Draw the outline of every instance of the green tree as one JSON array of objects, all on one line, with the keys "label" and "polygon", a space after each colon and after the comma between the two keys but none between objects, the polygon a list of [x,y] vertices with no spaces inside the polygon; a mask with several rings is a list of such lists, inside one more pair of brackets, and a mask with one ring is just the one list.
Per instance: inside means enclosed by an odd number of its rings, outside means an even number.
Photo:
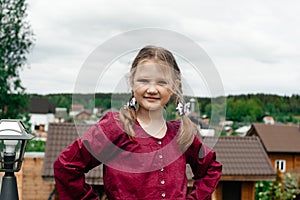
[{"label": "green tree", "polygon": [[248,97],[242,96],[242,98],[236,98],[238,97],[232,98],[232,97],[228,99],[227,104],[227,118],[238,122],[245,122],[249,123],[256,122],[261,120],[264,114],[264,111],[263,106],[261,100],[255,97]]},{"label": "green tree", "polygon": [[55,103],[56,107],[59,107],[66,108],[69,113],[70,106],[72,103],[72,98],[70,94],[58,94],[54,95],[54,94],[52,95],[47,95],[47,97],[51,102]]},{"label": "green tree", "polygon": [[247,112],[251,122],[256,122],[261,120],[264,114],[264,110],[261,104],[261,102],[260,100],[256,98],[251,98],[253,99],[249,99],[246,104],[247,106]]},{"label": "green tree", "polygon": [[26,20],[26,13],[27,5],[24,0],[0,0],[0,118],[13,118],[24,119],[24,117],[28,116],[26,113],[27,109],[26,108],[28,100],[27,96],[25,93],[25,88],[22,86],[19,74],[20,69],[26,65],[26,57],[33,44],[33,33],[30,28],[29,24]]},{"label": "green tree", "polygon": [[174,103],[169,103],[166,108],[167,120],[174,120],[176,117],[176,108]]},{"label": "green tree", "polygon": [[243,100],[239,99],[235,101],[231,99],[228,100],[227,109],[227,114],[228,118],[233,120],[236,121],[240,121],[247,116],[247,109],[246,102]]},{"label": "green tree", "polygon": [[273,182],[265,182],[261,181],[256,184],[256,200],[290,200],[295,199],[299,194],[300,196],[300,180],[297,173],[289,173],[283,174],[279,172],[277,172],[276,180]]}]

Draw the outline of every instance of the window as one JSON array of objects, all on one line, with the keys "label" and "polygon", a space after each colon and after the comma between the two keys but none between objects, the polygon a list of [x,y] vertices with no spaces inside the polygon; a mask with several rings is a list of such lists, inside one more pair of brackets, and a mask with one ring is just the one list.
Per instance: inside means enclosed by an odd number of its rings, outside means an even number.
[{"label": "window", "polygon": [[275,168],[279,170],[281,172],[285,172],[286,168],[286,161],[284,160],[276,160],[275,163]]}]

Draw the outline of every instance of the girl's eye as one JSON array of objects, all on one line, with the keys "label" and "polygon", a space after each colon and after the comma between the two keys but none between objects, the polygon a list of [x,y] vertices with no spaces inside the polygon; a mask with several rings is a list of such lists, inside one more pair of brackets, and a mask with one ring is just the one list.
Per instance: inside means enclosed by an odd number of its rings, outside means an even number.
[{"label": "girl's eye", "polygon": [[137,82],[143,83],[147,83],[149,81],[146,79],[138,79]]},{"label": "girl's eye", "polygon": [[157,82],[159,83],[157,84],[162,85],[167,85],[167,82],[162,80]]}]

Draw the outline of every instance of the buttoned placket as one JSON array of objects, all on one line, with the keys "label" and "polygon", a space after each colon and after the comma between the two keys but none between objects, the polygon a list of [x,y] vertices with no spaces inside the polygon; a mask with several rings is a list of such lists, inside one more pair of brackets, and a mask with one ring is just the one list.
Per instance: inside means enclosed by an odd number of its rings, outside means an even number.
[{"label": "buttoned placket", "polygon": [[[159,182],[160,180],[159,184],[162,186],[166,185],[165,184],[165,180],[164,165],[164,157],[162,149],[162,140],[158,140],[157,143],[159,147],[157,148],[159,148],[158,155],[160,165],[159,174]],[[164,199],[166,196],[165,187],[162,187],[161,194],[162,199]]]}]

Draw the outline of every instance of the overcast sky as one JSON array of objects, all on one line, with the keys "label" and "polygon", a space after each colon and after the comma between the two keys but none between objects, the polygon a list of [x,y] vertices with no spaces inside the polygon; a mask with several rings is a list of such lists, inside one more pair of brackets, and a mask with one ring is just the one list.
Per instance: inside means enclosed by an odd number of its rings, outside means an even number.
[{"label": "overcast sky", "polygon": [[[294,0],[285,1],[281,0],[253,0],[249,1],[237,0],[226,1],[214,0],[205,1],[193,0],[154,0],[150,1],[132,0],[122,1],[111,0],[107,1],[101,0],[28,0],[28,19],[35,34],[36,42],[29,56],[28,65],[20,72],[23,83],[29,93],[47,94],[52,93],[73,93],[77,77],[84,63],[92,52],[103,43],[115,36],[131,30],[149,27],[171,30],[187,37],[196,42],[207,54],[213,63],[220,77],[226,95],[234,94],[262,93],[284,95],[300,94],[299,82],[300,78],[300,1]],[[98,79],[97,91],[104,92],[112,92],[116,90],[115,82],[120,83],[129,67],[135,52],[114,61],[116,68],[109,71],[106,77]],[[187,74],[185,78],[190,88],[202,88],[201,83],[197,84],[193,79],[199,79]],[[201,90],[195,90],[196,96],[201,96]]]}]

